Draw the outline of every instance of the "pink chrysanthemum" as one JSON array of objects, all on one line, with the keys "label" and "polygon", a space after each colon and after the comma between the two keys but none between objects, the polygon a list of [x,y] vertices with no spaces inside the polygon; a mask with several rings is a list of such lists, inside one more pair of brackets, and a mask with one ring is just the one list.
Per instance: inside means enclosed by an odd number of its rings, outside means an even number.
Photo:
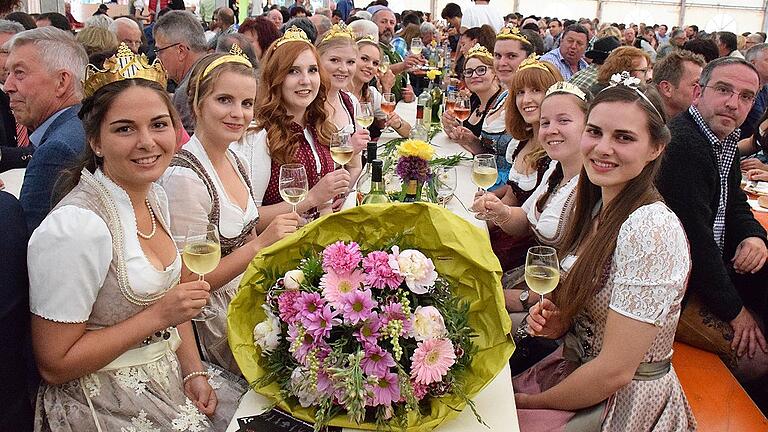
[{"label": "pink chrysanthemum", "polygon": [[418,400],[420,400],[424,398],[427,394],[429,389],[427,385],[411,381],[411,385],[412,383],[414,397]]},{"label": "pink chrysanthemum", "polygon": [[387,325],[390,321],[397,320],[401,321],[403,329],[401,333],[401,337],[410,333],[412,329],[412,324],[410,316],[406,315],[400,302],[394,302],[382,307],[381,322],[382,327]]},{"label": "pink chrysanthemum", "polygon": [[292,324],[296,321],[299,310],[296,305],[296,301],[301,295],[301,291],[290,290],[282,293],[278,298],[278,309],[280,318],[287,323]]},{"label": "pink chrysanthemum", "polygon": [[395,366],[396,364],[391,354],[379,346],[369,344],[365,346],[365,356],[361,362],[361,368],[367,375],[371,375],[379,377],[384,377],[390,370],[390,368]]},{"label": "pink chrysanthemum", "polygon": [[365,278],[363,274],[358,268],[348,273],[341,275],[332,270],[323,275],[320,282],[320,286],[323,290],[323,297],[336,308],[339,309],[342,307],[342,299],[348,294],[361,287],[364,282]]},{"label": "pink chrysanthemum", "polygon": [[359,249],[359,245],[352,241],[348,245],[341,241],[339,241],[331,245],[327,246],[323,252],[323,262],[322,264],[323,270],[327,272],[332,270],[339,274],[345,274],[350,272],[358,266],[362,259],[362,254]]},{"label": "pink chrysanthemum", "polygon": [[343,297],[342,302],[343,309],[342,310],[345,322],[353,324],[356,324],[369,318],[372,312],[373,308],[377,306],[377,302],[372,298],[372,294],[370,290],[355,290]]},{"label": "pink chrysanthemum", "polygon": [[440,381],[454,363],[455,361],[455,355],[452,342],[448,339],[431,339],[419,343],[411,358],[412,364],[411,376],[415,382],[427,385],[431,383]]},{"label": "pink chrysanthemum", "polygon": [[312,335],[316,341],[328,337],[332,328],[336,325],[342,324],[340,320],[336,318],[338,312],[331,309],[330,305],[326,304],[323,308],[310,316],[307,321],[306,328],[307,333]]},{"label": "pink chrysanthemum", "polygon": [[389,263],[389,254],[382,251],[376,251],[368,254],[362,261],[363,269],[366,271],[365,280],[366,285],[379,289],[390,288],[396,288],[400,286],[404,279],[399,274],[395,273]]},{"label": "pink chrysanthemum", "polygon": [[381,405],[390,406],[392,402],[397,402],[400,398],[400,391],[397,374],[391,373],[387,373],[382,377],[377,377],[377,381],[374,385],[369,385],[369,389],[373,393],[373,397],[369,401],[369,406],[376,406]]},{"label": "pink chrysanthemum", "polygon": [[360,326],[354,333],[354,335],[358,341],[364,344],[376,344],[379,337],[380,336],[381,322],[377,312],[372,312],[370,315]]}]

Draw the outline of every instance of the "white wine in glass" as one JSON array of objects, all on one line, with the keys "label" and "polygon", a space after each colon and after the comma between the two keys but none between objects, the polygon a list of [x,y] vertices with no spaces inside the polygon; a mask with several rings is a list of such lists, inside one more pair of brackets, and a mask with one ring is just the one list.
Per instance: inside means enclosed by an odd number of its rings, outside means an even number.
[{"label": "white wine in glass", "polygon": [[374,112],[371,103],[360,103],[360,110],[356,117],[356,122],[366,129],[371,126],[374,120]]},{"label": "white wine in glass", "polygon": [[293,206],[293,212],[296,212],[296,206],[306,198],[309,189],[307,176],[305,167],[301,164],[285,164],[280,167],[279,188],[279,192],[284,201],[287,202]]},{"label": "white wine in glass", "polygon": [[[496,182],[498,174],[495,155],[491,154],[479,154],[474,157],[471,177],[474,184],[482,189],[484,195],[488,188],[494,185]],[[487,214],[483,211],[475,215],[476,218],[482,220],[487,220]]]},{"label": "white wine in glass", "polygon": [[390,63],[388,58],[385,54],[379,64],[378,69],[379,71],[382,75],[387,73],[387,72],[390,68]]},{"label": "white wine in glass", "polygon": [[[189,270],[198,275],[198,280],[204,280],[204,275],[215,270],[219,263],[221,258],[221,252],[218,229],[214,224],[204,224],[190,227],[186,236],[182,256],[184,263]],[[218,317],[218,312],[207,303],[197,316],[192,319],[195,321],[206,321]]]},{"label": "white wine in glass", "polygon": [[556,251],[554,248],[546,246],[535,246],[528,249],[525,266],[525,280],[528,287],[533,291],[540,295],[539,304],[543,303],[543,297],[554,290],[558,284],[560,279],[560,275],[559,264]]},{"label": "white wine in glass", "polygon": [[333,134],[330,145],[330,151],[333,160],[343,168],[352,159],[354,150],[349,141],[349,134],[345,132],[337,132]]},{"label": "white wine in glass", "polygon": [[413,38],[411,42],[410,51],[413,55],[417,56],[421,55],[424,46],[421,38]]}]

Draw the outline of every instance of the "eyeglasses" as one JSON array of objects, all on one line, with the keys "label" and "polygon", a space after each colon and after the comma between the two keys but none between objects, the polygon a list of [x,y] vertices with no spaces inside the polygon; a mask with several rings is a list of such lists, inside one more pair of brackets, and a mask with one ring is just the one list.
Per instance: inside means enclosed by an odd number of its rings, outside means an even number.
[{"label": "eyeglasses", "polygon": [[463,74],[464,78],[470,78],[474,74],[475,74],[479,77],[480,77],[484,76],[487,72],[488,69],[487,66],[480,66],[476,68],[470,68],[464,69]]},{"label": "eyeglasses", "polygon": [[181,44],[182,43],[176,43],[172,44],[162,48],[157,48],[156,46],[153,50],[156,55],[160,52],[164,50],[168,49]]},{"label": "eyeglasses", "polygon": [[750,104],[754,103],[756,96],[754,93],[748,92],[742,92],[738,93],[732,89],[728,87],[720,85],[714,86],[701,86],[704,88],[710,88],[714,91],[717,96],[730,99],[734,94],[738,94],[738,98],[740,102],[746,104]]}]

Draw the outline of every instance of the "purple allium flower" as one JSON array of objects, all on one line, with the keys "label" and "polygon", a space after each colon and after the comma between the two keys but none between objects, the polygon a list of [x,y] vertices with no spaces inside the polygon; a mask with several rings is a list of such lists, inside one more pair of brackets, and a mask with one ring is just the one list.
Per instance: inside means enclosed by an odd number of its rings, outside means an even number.
[{"label": "purple allium flower", "polygon": [[414,156],[405,156],[398,159],[396,170],[397,175],[404,181],[411,180],[416,180],[419,182],[427,182],[431,178],[431,174],[428,161]]}]

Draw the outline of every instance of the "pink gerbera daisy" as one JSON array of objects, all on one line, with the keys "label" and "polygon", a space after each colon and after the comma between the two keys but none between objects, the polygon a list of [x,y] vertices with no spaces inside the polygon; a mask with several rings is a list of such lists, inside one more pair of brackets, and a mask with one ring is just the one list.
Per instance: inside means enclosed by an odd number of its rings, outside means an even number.
[{"label": "pink gerbera daisy", "polygon": [[395,366],[396,364],[391,354],[379,346],[367,344],[365,348],[365,356],[361,362],[361,368],[367,375],[371,375],[379,377],[383,377],[389,372],[390,368]]},{"label": "pink gerbera daisy", "polygon": [[336,308],[339,309],[342,307],[342,300],[346,295],[362,286],[365,278],[363,274],[358,268],[346,274],[339,274],[330,269],[321,279],[320,286],[323,290],[323,297]]},{"label": "pink gerbera daisy", "polygon": [[345,274],[350,272],[359,265],[362,259],[362,254],[359,249],[359,245],[352,241],[348,245],[341,241],[339,241],[331,245],[327,246],[323,252],[323,262],[322,264],[323,270],[327,272],[332,270],[340,274]]},{"label": "pink gerbera daisy", "polygon": [[387,373],[381,377],[377,377],[376,384],[369,385],[369,389],[374,394],[369,403],[370,406],[376,406],[381,405],[390,406],[392,402],[397,402],[400,398],[400,390],[398,380],[398,375],[393,373]]},{"label": "pink gerbera daisy", "polygon": [[389,254],[382,251],[376,251],[368,254],[362,261],[363,268],[366,272],[365,281],[366,285],[376,288],[381,289],[389,287],[394,289],[400,286],[404,279],[399,274],[395,273],[389,263]]},{"label": "pink gerbera daisy", "polygon": [[372,294],[370,290],[355,290],[342,298],[343,314],[345,321],[352,324],[356,324],[361,321],[364,321],[370,317],[373,308],[377,306],[376,301],[372,299]]},{"label": "pink gerbera daisy", "polygon": [[452,342],[448,339],[431,339],[419,343],[411,358],[412,364],[411,376],[415,382],[427,385],[431,383],[440,381],[454,363],[455,361],[455,355]]},{"label": "pink gerbera daisy", "polygon": [[377,312],[372,312],[368,318],[363,322],[361,324],[359,328],[354,332],[354,336],[362,343],[376,344],[379,336],[380,336],[381,322]]},{"label": "pink gerbera daisy", "polygon": [[330,305],[326,304],[322,309],[309,316],[306,323],[306,329],[307,333],[312,335],[316,341],[328,337],[332,328],[336,325],[341,324],[340,320],[336,318],[338,312],[331,309]]}]

